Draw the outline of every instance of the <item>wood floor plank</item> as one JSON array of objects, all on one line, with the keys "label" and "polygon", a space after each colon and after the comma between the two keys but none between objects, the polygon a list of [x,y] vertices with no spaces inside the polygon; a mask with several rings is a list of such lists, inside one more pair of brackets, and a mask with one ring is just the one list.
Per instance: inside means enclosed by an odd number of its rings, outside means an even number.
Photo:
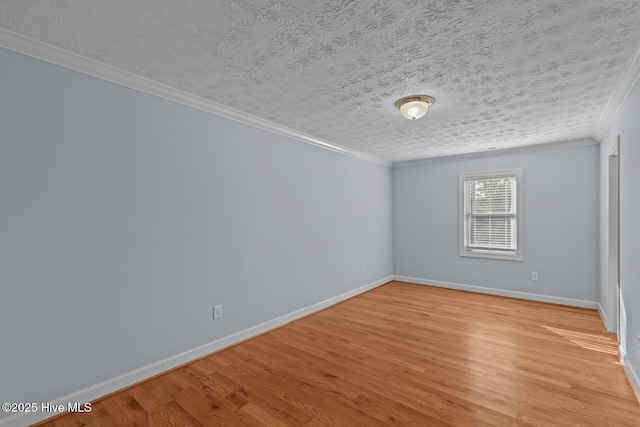
[{"label": "wood floor plank", "polygon": [[51,427],[80,426],[350,426],[460,426],[541,427],[640,426],[640,406],[617,358],[615,336],[606,331],[597,311],[398,282],[390,283],[262,335],[93,402],[92,413],[65,414],[39,424]]}]

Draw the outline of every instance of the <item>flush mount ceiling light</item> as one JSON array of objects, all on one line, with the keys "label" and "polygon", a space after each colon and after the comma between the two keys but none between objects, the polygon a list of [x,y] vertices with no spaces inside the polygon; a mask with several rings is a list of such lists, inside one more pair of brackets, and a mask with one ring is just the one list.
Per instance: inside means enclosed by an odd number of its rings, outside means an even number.
[{"label": "flush mount ceiling light", "polygon": [[413,95],[402,98],[395,103],[396,106],[400,111],[403,117],[412,120],[418,119],[424,116],[427,112],[429,108],[435,101],[433,97],[425,95]]}]

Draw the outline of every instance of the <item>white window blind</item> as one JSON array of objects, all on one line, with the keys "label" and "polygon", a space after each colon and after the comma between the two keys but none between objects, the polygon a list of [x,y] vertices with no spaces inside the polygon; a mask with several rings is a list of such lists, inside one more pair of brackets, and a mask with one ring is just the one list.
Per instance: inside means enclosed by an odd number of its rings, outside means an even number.
[{"label": "white window blind", "polygon": [[465,181],[465,192],[467,196],[466,202],[467,206],[466,213],[467,246],[471,248],[507,251],[516,251],[516,245],[516,182],[515,177],[501,177],[503,178],[473,179]]},{"label": "white window blind", "polygon": [[521,246],[519,236],[520,224],[518,196],[518,181],[522,171],[515,170],[501,173],[497,170],[493,175],[489,172],[473,174],[461,174],[461,242],[460,255],[479,256],[494,258],[512,258],[521,259]]}]

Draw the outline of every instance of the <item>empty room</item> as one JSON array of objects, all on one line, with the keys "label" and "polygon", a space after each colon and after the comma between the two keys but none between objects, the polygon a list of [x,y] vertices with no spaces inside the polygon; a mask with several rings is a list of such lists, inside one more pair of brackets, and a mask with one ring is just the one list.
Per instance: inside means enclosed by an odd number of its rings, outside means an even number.
[{"label": "empty room", "polygon": [[305,2],[282,0],[154,1],[4,0],[0,6],[0,426],[44,426],[640,426],[640,38],[640,0],[403,0],[316,0]]}]

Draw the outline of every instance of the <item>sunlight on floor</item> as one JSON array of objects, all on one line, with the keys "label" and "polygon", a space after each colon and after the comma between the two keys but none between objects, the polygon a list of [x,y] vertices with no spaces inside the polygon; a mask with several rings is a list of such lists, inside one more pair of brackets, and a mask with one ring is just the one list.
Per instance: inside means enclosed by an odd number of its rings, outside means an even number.
[{"label": "sunlight on floor", "polygon": [[542,327],[566,339],[575,344],[587,349],[609,354],[617,355],[617,344],[615,339],[603,336],[584,333],[542,325]]}]

